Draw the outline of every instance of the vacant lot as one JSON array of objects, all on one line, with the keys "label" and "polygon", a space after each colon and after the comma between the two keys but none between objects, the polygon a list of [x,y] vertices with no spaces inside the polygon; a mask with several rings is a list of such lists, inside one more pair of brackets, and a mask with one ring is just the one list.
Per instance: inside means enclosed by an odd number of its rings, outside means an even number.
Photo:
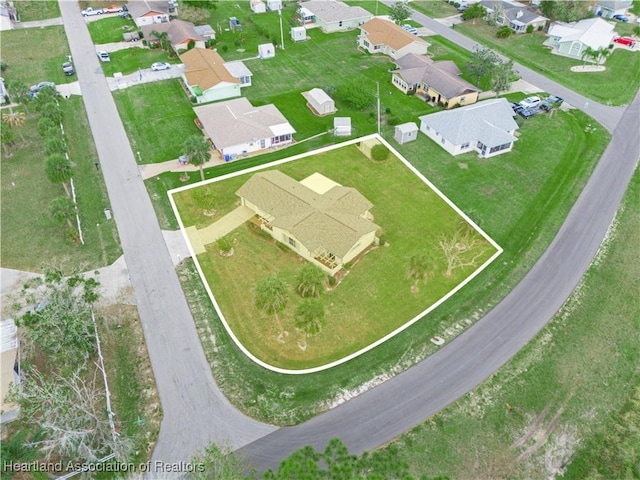
[{"label": "vacant lot", "polygon": [[[23,22],[49,19],[59,17],[60,12],[57,0],[40,0],[36,1],[28,0],[14,0],[14,2],[20,21]],[[6,33],[8,32],[3,32],[3,37]]]},{"label": "vacant lot", "polygon": [[[296,276],[305,263],[302,258],[240,228],[231,235],[236,238],[235,253],[232,257],[221,257],[214,244],[209,246],[207,253],[199,255],[198,259],[227,321],[238,338],[255,356],[272,365],[291,369],[310,368],[337,360],[370,344],[404,324],[441,298],[473,272],[497,251],[474,230],[469,241],[476,260],[473,264],[453,271],[452,277],[445,275],[447,263],[439,242],[454,237],[456,230],[466,224],[457,213],[395,157],[381,164],[375,164],[351,146],[297,160],[276,168],[300,181],[314,172],[319,172],[343,185],[355,188],[374,204],[372,211],[376,223],[381,226],[389,246],[372,250],[359,261],[338,287],[322,296],[326,309],[327,325],[316,336],[308,336],[295,328],[293,314],[300,299],[294,292]],[[203,188],[213,193],[218,200],[214,205],[220,216],[229,211],[237,201],[234,192],[250,178],[249,174],[178,193],[175,198],[187,226],[203,222],[207,216],[191,202],[183,209],[184,202]],[[253,289],[259,280],[275,272],[290,285],[289,307],[278,317],[281,323],[272,315],[266,315],[255,307]],[[425,253],[434,259],[429,281],[421,284],[418,292],[411,292],[412,279],[408,278],[410,258],[417,253]],[[216,217],[209,217],[209,224]]]},{"label": "vacant lot", "polygon": [[628,104],[633,98],[640,85],[640,77],[634,73],[640,71],[640,55],[636,52],[615,49],[607,60],[605,72],[583,73],[570,72],[570,67],[584,64],[580,61],[552,54],[549,48],[542,45],[547,37],[541,32],[529,34],[514,35],[507,39],[498,39],[495,35],[496,29],[478,20],[476,26],[467,21],[457,27],[462,33],[530,68],[541,71],[550,78],[582,94],[602,103],[616,105]]},{"label": "vacant lot", "polygon": [[117,51],[109,54],[111,61],[109,62],[101,63],[102,68],[106,76],[113,76],[117,71],[125,75],[130,74],[142,69],[149,69],[154,62],[169,62],[176,63],[178,60],[174,58],[170,60],[168,54],[162,50],[141,48],[136,47]]},{"label": "vacant lot", "polygon": [[411,2],[411,7],[419,11],[432,18],[443,18],[458,14],[456,7],[443,0],[420,0]]}]

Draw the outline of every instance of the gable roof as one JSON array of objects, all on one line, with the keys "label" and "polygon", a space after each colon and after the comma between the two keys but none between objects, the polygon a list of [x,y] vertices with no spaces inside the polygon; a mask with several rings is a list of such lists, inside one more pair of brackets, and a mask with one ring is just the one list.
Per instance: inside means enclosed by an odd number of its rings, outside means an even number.
[{"label": "gable roof", "polygon": [[428,44],[427,42],[403,29],[391,21],[386,20],[379,18],[374,18],[360,26],[364,36],[374,45],[387,45],[396,51],[414,42]]},{"label": "gable roof", "polygon": [[194,48],[180,55],[181,60],[186,67],[185,76],[189,85],[193,86],[198,85],[203,92],[223,82],[235,84],[239,84],[241,82],[226,69],[223,58],[216,52],[212,50],[200,48]]},{"label": "gable roof", "polygon": [[350,6],[340,1],[315,0],[304,2],[303,7],[324,23],[331,23],[341,21],[345,21],[361,19],[368,19],[374,16],[370,12],[359,6]]},{"label": "gable roof", "polygon": [[254,174],[236,193],[273,217],[271,225],[287,230],[312,253],[323,249],[341,258],[345,256],[365,234],[378,230],[379,226],[361,216],[370,209],[373,205],[355,189],[338,185],[334,186],[324,193],[319,193],[279,171],[275,170]]},{"label": "gable roof", "polygon": [[159,33],[167,32],[167,37],[168,39],[174,47],[180,44],[193,40],[194,42],[199,41],[205,41],[205,38],[198,34],[193,23],[175,19],[168,22],[145,25],[140,28],[143,33],[145,40],[154,39],[152,32],[156,31]]},{"label": "gable roof", "polygon": [[539,14],[525,5],[514,1],[496,0],[483,0],[479,3],[490,11],[491,11],[497,7],[502,9],[504,16],[511,22],[515,24],[527,25],[532,22],[542,20],[548,20],[548,18]]},{"label": "gable roof", "polygon": [[127,4],[128,10],[133,19],[138,18],[152,12],[167,15],[168,13],[168,0],[161,1],[147,0],[129,0]]},{"label": "gable roof", "polygon": [[468,106],[439,112],[419,117],[422,123],[440,134],[454,145],[460,145],[468,142],[479,141],[488,147],[494,147],[518,140],[508,132],[519,128],[513,117],[513,112],[507,100],[503,98],[498,98],[481,102]]},{"label": "gable roof", "polygon": [[243,62],[238,60],[238,61],[227,62],[223,64],[227,70],[232,76],[236,78],[247,77],[251,77],[253,74]]},{"label": "gable roof", "polygon": [[408,83],[414,85],[423,82],[447,98],[451,98],[462,94],[469,91],[474,92],[479,92],[480,90],[472,84],[459,77],[461,72],[453,61],[443,61],[433,62],[427,57],[411,54],[404,56],[395,63],[399,65],[415,65],[408,68],[401,68],[392,72],[396,73]]},{"label": "gable roof", "polygon": [[279,135],[292,134],[296,131],[277,108],[272,104],[255,107],[243,96],[229,101],[194,107],[194,111],[200,120],[206,133],[218,149],[221,149]]},{"label": "gable roof", "polygon": [[554,37],[559,37],[559,42],[577,41],[594,49],[598,49],[604,47],[608,47],[615,35],[614,29],[614,25],[600,18],[596,18],[586,19],[573,23],[556,22],[548,31],[548,35]]},{"label": "gable roof", "polygon": [[309,100],[315,101],[318,105],[322,104],[326,102],[334,102],[332,98],[323,90],[319,88],[312,88],[308,93]]}]

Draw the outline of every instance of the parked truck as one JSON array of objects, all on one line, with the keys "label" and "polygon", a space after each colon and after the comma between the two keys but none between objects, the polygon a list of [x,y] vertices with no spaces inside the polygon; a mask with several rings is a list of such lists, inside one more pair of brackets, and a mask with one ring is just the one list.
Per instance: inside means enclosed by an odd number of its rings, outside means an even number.
[{"label": "parked truck", "polygon": [[102,8],[95,9],[90,7],[86,9],[81,11],[81,14],[86,17],[89,16],[100,15],[104,12]]}]

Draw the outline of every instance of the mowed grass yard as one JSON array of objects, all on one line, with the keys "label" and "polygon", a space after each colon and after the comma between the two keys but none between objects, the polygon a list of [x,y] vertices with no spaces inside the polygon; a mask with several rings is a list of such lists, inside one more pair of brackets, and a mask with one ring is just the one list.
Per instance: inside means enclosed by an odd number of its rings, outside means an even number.
[{"label": "mowed grass yard", "polygon": [[106,76],[113,76],[117,71],[125,75],[130,74],[142,69],[149,69],[153,63],[158,62],[179,63],[179,60],[175,58],[170,59],[167,53],[159,49],[151,49],[143,48],[139,41],[135,43],[136,47],[125,49],[110,53],[110,62],[101,63],[102,70]]},{"label": "mowed grass yard", "polygon": [[469,22],[464,22],[455,28],[462,33],[484,45],[495,50],[536,71],[541,71],[546,76],[586,96],[604,104],[621,105],[630,103],[640,86],[640,76],[636,74],[640,69],[640,53],[616,48],[605,63],[606,71],[602,72],[582,73],[569,71],[572,66],[582,65],[584,62],[552,54],[550,49],[542,44],[548,37],[539,31],[531,34],[513,35],[507,39],[498,39],[495,35],[496,29],[487,25],[484,21],[478,20],[476,26]]},{"label": "mowed grass yard", "polygon": [[64,30],[62,26],[51,26],[53,27],[10,30],[2,32],[2,60],[8,64],[8,69],[3,73],[6,83],[21,82],[28,86],[44,81],[50,81],[58,84],[72,82],[78,80],[75,75],[68,77],[64,75],[61,66],[63,62],[67,61],[67,56],[70,52]]},{"label": "mowed grass yard", "polygon": [[[327,324],[318,335],[309,336],[295,328],[293,313],[301,298],[294,292],[296,276],[306,262],[293,252],[283,251],[272,242],[251,234],[243,226],[230,234],[236,239],[235,254],[230,257],[220,257],[215,244],[208,245],[206,253],[197,257],[229,325],[244,346],[257,357],[273,366],[292,369],[311,368],[334,361],[365,347],[404,324],[448,293],[494,254],[497,250],[478,233],[473,231],[470,236],[478,242],[466,255],[478,257],[474,265],[454,270],[451,277],[446,276],[446,259],[438,243],[443,238],[453,238],[456,230],[467,223],[446,202],[395,157],[383,163],[372,163],[352,145],[274,167],[298,180],[319,172],[343,185],[355,188],[374,204],[372,210],[377,224],[381,226],[390,246],[375,249],[362,257],[336,289],[324,293],[321,297],[326,309]],[[198,188],[206,188],[221,200],[215,204],[219,215],[230,212],[229,201],[236,202],[235,191],[250,178],[251,173],[175,194],[175,199],[186,225],[201,224],[206,215],[189,198],[196,194]],[[259,280],[277,272],[290,286],[288,307],[279,315],[282,329],[273,315],[267,315],[255,307],[254,289]],[[433,266],[428,282],[420,284],[418,293],[411,292],[412,280],[408,277],[411,255],[424,252],[433,257]],[[216,217],[208,217],[210,224]]]},{"label": "mowed grass yard", "polygon": [[[27,121],[21,131],[26,141],[23,145],[11,147],[12,157],[3,157],[0,165],[2,198],[1,235],[1,247],[2,267],[39,272],[43,271],[43,266],[54,265],[69,271],[73,269],[90,270],[112,263],[121,253],[117,231],[114,221],[105,219],[104,209],[110,207],[101,172],[96,170],[94,163],[98,161],[81,98],[72,97],[60,103],[64,116],[63,120],[70,159],[74,163],[73,174],[85,245],[73,245],[65,237],[65,227],[52,219],[49,213],[49,205],[54,198],[64,195],[63,186],[50,183],[45,174],[44,167],[46,160],[41,138],[37,132],[36,127],[39,115],[31,111],[26,114]],[[18,144],[23,143],[17,131],[15,137]]]},{"label": "mowed grass yard", "polygon": [[[52,18],[60,17],[60,12],[57,0],[40,0],[36,1],[30,0],[14,0],[13,2],[17,11],[20,21],[23,22],[49,19]],[[3,36],[8,32],[4,31]]]},{"label": "mowed grass yard", "polygon": [[123,41],[123,34],[129,32],[137,30],[135,23],[132,19],[124,19],[119,16],[111,16],[113,17],[103,18],[97,21],[92,21],[87,24],[93,43],[97,45]]}]

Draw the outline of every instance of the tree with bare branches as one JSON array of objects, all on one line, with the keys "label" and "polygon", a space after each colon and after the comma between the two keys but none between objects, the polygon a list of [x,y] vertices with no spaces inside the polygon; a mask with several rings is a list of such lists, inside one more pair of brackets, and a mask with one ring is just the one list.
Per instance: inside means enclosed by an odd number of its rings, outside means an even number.
[{"label": "tree with bare branches", "polygon": [[479,259],[486,253],[482,247],[483,243],[473,228],[470,225],[466,224],[457,228],[453,234],[449,236],[441,235],[438,243],[444,253],[447,263],[447,268],[444,276],[451,277],[453,274],[453,270],[471,266],[476,266]]}]

